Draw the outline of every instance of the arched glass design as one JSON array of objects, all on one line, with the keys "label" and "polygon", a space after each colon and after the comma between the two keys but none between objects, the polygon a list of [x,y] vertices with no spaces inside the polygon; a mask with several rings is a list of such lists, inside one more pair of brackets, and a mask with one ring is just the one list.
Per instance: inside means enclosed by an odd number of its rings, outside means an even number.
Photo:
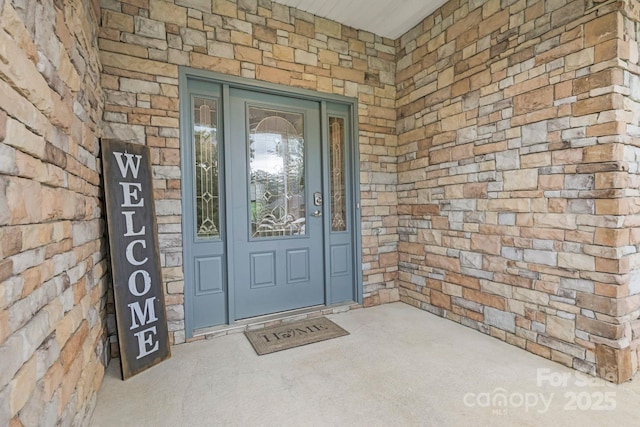
[{"label": "arched glass design", "polygon": [[306,194],[305,190],[304,145],[304,116],[300,114],[256,107],[249,107],[250,203],[251,238],[260,238],[278,236],[296,236],[305,235],[306,212],[305,207]]}]

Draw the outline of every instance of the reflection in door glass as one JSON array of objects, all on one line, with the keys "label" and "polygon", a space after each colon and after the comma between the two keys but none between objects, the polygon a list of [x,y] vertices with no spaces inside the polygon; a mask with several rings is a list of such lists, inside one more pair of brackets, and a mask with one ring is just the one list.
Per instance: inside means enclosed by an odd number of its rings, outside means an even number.
[{"label": "reflection in door glass", "polygon": [[292,113],[255,107],[249,107],[250,179],[250,200],[251,236],[255,238],[278,236],[292,236],[305,235],[305,219],[304,146],[304,126],[302,114]]},{"label": "reflection in door glass", "polygon": [[346,216],[345,184],[344,165],[344,149],[345,145],[344,134],[344,118],[330,117],[329,122],[330,154],[331,188],[331,223],[332,231],[346,231],[346,224],[345,220]]},{"label": "reflection in door glass", "polygon": [[196,234],[198,238],[208,238],[219,237],[219,220],[218,157],[217,120],[217,100],[198,98],[194,98],[194,109],[193,113],[194,123],[193,133],[194,137],[195,184],[196,210]]}]

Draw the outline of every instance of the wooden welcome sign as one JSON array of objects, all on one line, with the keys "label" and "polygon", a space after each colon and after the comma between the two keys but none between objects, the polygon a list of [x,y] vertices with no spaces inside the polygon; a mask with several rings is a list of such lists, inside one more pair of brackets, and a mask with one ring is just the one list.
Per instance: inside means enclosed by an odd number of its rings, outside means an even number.
[{"label": "wooden welcome sign", "polygon": [[145,146],[111,140],[102,140],[102,156],[112,275],[122,375],[126,379],[170,357],[170,350],[163,287],[160,267],[156,220],[152,184],[149,149]]}]

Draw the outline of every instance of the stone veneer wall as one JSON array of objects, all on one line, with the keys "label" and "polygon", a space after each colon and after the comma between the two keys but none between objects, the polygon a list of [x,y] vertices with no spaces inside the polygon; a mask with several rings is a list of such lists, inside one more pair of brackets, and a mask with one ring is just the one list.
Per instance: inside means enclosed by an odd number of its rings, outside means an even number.
[{"label": "stone veneer wall", "polygon": [[[621,292],[621,314],[626,310],[629,314],[622,319],[629,322],[631,333],[627,332],[625,336],[631,338],[630,347],[632,352],[632,360],[637,360],[640,365],[640,308],[638,297],[640,293],[640,251],[635,251],[630,247],[640,248],[640,43],[640,3],[636,0],[629,0],[621,11],[622,31],[615,43],[611,42],[611,50],[608,56],[611,60],[614,55],[620,60],[618,64],[623,73],[624,88],[618,90],[623,96],[624,109],[621,141],[624,145],[624,152],[617,156],[622,159],[621,164],[628,167],[612,178],[622,178],[612,186],[623,200],[620,207],[621,215],[626,214],[617,244],[628,250],[628,255],[621,265],[621,273],[629,273],[622,284],[628,287]],[[625,229],[629,229],[629,241],[627,242]],[[640,368],[633,366],[633,371]]]},{"label": "stone veneer wall", "polygon": [[99,44],[103,66],[102,85],[106,92],[105,137],[138,142],[151,147],[162,267],[172,343],[185,342],[181,225],[181,191],[180,148],[189,142],[179,141],[178,69],[181,65],[269,82],[358,98],[362,209],[364,284],[365,306],[399,299],[395,283],[397,275],[396,117],[395,60],[396,49],[393,41],[360,31],[266,0],[174,0],[104,0]]},{"label": "stone veneer wall", "polygon": [[399,213],[399,283],[401,300],[463,324],[573,368],[619,382],[629,379],[638,368],[640,293],[638,173],[639,151],[638,1],[623,2],[491,0],[451,0],[397,41]]},{"label": "stone veneer wall", "polygon": [[50,1],[0,0],[0,426],[27,426],[80,425],[88,422],[104,372],[106,329],[104,324],[107,282],[100,193],[100,179],[97,159],[103,96],[100,86],[97,40],[97,4],[80,0]]}]

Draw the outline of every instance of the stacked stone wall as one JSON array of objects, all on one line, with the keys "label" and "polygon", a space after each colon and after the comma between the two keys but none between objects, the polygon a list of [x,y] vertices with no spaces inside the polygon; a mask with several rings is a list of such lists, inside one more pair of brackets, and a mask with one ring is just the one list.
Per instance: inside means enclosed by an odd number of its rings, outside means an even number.
[{"label": "stacked stone wall", "polygon": [[184,289],[181,223],[181,177],[180,152],[189,142],[179,140],[179,65],[267,82],[357,98],[359,103],[359,136],[362,208],[364,291],[364,305],[371,305],[399,299],[394,281],[397,275],[396,119],[395,106],[395,46],[393,41],[266,0],[174,0],[109,0],[102,2],[100,46],[103,67],[102,84],[106,92],[105,133],[107,137],[146,144],[151,148],[162,266],[172,341],[178,343],[185,341],[184,320]]},{"label": "stacked stone wall", "polygon": [[0,425],[23,426],[84,425],[91,414],[104,371],[106,329],[104,325],[107,283],[98,156],[103,97],[100,85],[97,40],[98,4],[79,0],[52,1],[0,0]]},{"label": "stacked stone wall", "polygon": [[401,300],[476,329],[572,368],[623,382],[637,370],[637,353],[631,350],[632,339],[637,350],[640,295],[637,283],[638,258],[637,197],[637,98],[628,83],[638,76],[637,20],[624,10],[637,7],[637,2],[451,0],[397,41],[399,253],[399,281]]},{"label": "stacked stone wall", "polygon": [[[624,176],[620,187],[625,189],[628,199],[628,215],[625,219],[624,226],[629,229],[629,244],[639,249],[640,245],[640,127],[640,73],[639,58],[640,50],[639,46],[640,38],[640,1],[630,0],[625,5],[623,12],[623,33],[622,42],[615,47],[621,60],[620,65],[624,71],[626,132],[623,139],[624,145],[624,161],[628,166],[628,175]],[[629,253],[628,270],[628,291],[630,297],[640,294],[640,251]],[[635,310],[629,314],[631,333],[631,347],[636,360],[640,360],[640,319],[637,312],[640,308],[636,303]]]}]

